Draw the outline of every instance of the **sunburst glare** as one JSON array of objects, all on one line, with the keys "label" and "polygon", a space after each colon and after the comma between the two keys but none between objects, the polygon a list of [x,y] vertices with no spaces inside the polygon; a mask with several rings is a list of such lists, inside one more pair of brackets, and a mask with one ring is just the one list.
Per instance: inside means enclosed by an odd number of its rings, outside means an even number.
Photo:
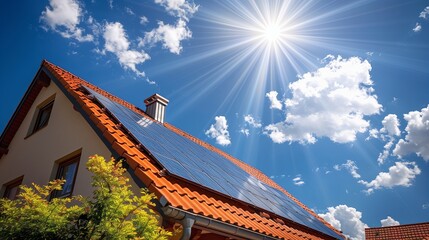
[{"label": "sunburst glare", "polygon": [[[185,59],[183,58],[173,66],[178,67],[209,59],[207,69],[204,75],[182,87],[179,92],[185,91],[192,92],[195,98],[205,96],[213,87],[220,86],[227,87],[228,91],[224,93],[225,101],[220,104],[219,109],[233,102],[243,107],[243,111],[253,110],[261,112],[263,101],[260,101],[270,89],[287,89],[290,82],[295,81],[297,76],[313,70],[320,66],[317,59],[321,59],[328,54],[339,54],[339,46],[344,45],[346,39],[334,34],[350,32],[350,26],[341,23],[332,25],[333,20],[340,19],[344,20],[355,17],[347,13],[352,9],[362,7],[367,1],[356,3],[345,3],[333,9],[331,5],[313,1],[298,2],[294,1],[273,0],[261,1],[250,0],[248,1],[220,1],[201,10],[199,31],[200,35],[194,35],[195,39],[204,38],[204,45],[194,45],[201,53],[197,56],[191,56]],[[341,48],[342,52],[352,52],[357,49],[350,48]],[[358,39],[348,40],[359,43]],[[240,75],[236,75],[239,68]]]},{"label": "sunburst glare", "polygon": [[263,35],[262,33],[263,38],[271,44],[277,42],[277,41],[281,36],[282,29],[276,24],[270,24],[266,26],[265,26],[263,30]]},{"label": "sunburst glare", "polygon": [[[280,11],[269,5],[264,7],[258,6],[258,10],[263,10],[262,14],[257,14],[258,11],[253,11],[253,13],[251,17],[252,21],[246,22],[249,24],[248,29],[250,29],[249,39],[254,38],[255,41],[260,41],[258,45],[265,47],[277,47],[281,45],[286,42],[287,38],[287,33],[288,29],[286,23],[290,22],[283,13],[287,11]],[[283,6],[279,9],[286,8],[286,6]]]}]

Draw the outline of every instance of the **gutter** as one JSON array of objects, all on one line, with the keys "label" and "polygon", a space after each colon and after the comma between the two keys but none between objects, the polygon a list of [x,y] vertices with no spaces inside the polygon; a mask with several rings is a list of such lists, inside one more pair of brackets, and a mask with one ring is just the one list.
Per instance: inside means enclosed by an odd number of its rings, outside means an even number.
[{"label": "gutter", "polygon": [[199,215],[194,214],[171,206],[167,206],[162,208],[164,215],[170,217],[179,222],[183,225],[183,232],[181,240],[190,240],[191,232],[193,225],[197,225],[204,228],[211,230],[215,230],[215,232],[220,232],[226,235],[236,238],[246,239],[263,240],[270,240],[278,238],[271,237],[237,226],[206,217]]}]

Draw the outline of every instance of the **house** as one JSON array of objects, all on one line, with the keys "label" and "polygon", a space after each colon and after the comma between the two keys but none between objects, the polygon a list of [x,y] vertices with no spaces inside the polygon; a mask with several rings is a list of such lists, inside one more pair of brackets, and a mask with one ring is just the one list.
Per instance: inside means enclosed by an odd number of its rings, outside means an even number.
[{"label": "house", "polygon": [[156,195],[156,210],[162,219],[161,223],[165,228],[182,228],[181,239],[344,239],[343,235],[264,174],[256,169],[164,121],[165,110],[168,100],[157,94],[146,99],[147,110],[143,111],[137,107],[120,99],[49,62],[43,61],[32,82],[0,138],[0,196],[14,198],[19,185],[32,183],[45,184],[50,180],[58,178],[67,179],[63,191],[58,193],[57,197],[76,195],[91,196],[90,179],[89,173],[84,170],[86,159],[94,154],[126,160],[127,170],[134,188],[144,187]]},{"label": "house", "polygon": [[429,221],[424,223],[408,224],[393,226],[384,227],[366,228],[365,231],[365,240],[383,240],[387,239],[392,240],[429,240]]}]

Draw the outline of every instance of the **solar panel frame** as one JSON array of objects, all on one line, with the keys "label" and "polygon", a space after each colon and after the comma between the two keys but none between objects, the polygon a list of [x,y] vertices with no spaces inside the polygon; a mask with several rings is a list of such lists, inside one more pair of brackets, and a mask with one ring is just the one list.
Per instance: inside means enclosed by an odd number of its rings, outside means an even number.
[{"label": "solar panel frame", "polygon": [[146,150],[153,155],[156,161],[167,170],[170,174],[212,190],[222,195],[236,199],[281,216],[292,221],[316,230],[341,240],[340,236],[301,207],[295,202],[279,190],[268,185],[257,179],[232,162],[221,155],[210,150],[166,128],[162,125],[149,119],[144,116],[101,95],[89,88],[84,87],[88,92],[94,96],[97,101],[109,111],[112,116],[122,124],[137,141],[141,143]]}]

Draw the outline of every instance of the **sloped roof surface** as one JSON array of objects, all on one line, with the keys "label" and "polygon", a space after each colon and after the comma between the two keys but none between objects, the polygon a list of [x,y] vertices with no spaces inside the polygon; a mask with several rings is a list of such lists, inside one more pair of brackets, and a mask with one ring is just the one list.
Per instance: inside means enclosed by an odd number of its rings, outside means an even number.
[{"label": "sloped roof surface", "polygon": [[300,207],[293,201],[283,193],[260,181],[221,155],[199,145],[183,136],[177,134],[164,126],[121,105],[116,103],[92,90],[88,88],[87,89],[95,98],[119,122],[127,129],[130,133],[154,158],[160,164],[171,174],[200,185],[218,193],[225,195],[252,205],[264,210],[271,212],[295,222],[335,237],[338,235],[312,215]]},{"label": "sloped roof surface", "polygon": [[429,222],[425,222],[427,223],[422,223],[402,225],[385,227],[371,228],[365,228],[365,236],[366,240],[380,240],[384,239],[393,240],[429,240]]},{"label": "sloped roof surface", "polygon": [[[161,126],[215,153],[230,161],[251,176],[257,179],[266,185],[281,192],[299,206],[311,214],[313,221],[319,221],[323,223],[323,227],[318,226],[316,230],[298,224],[283,216],[256,206],[207,189],[198,185],[170,174],[166,174],[163,168],[140,142],[108,111],[92,96],[88,94],[88,89],[121,106],[151,121],[149,117],[140,109],[116,97],[47,61],[43,61],[40,71],[45,72],[59,85],[76,107],[90,123],[96,131],[110,148],[120,156],[126,159],[128,164],[135,174],[145,185],[152,192],[159,198],[164,197],[170,206],[189,212],[247,229],[270,237],[284,239],[328,239],[343,238],[340,233],[268,177],[256,169],[240,161],[210,145],[167,123]],[[0,144],[7,146],[7,142],[3,141],[5,135],[9,140],[15,132],[6,130],[2,137]],[[11,120],[13,126],[21,124],[18,116],[17,120]],[[321,233],[321,228],[328,232],[331,236]],[[23,99],[22,105],[27,102]]]}]

